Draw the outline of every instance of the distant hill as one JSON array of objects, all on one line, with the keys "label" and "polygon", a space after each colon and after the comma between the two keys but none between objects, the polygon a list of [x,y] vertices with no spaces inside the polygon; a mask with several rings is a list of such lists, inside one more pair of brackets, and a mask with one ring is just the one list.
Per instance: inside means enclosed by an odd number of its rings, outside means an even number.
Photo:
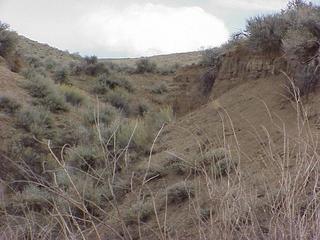
[{"label": "distant hill", "polygon": [[[176,53],[164,55],[159,55],[148,57],[147,58],[154,62],[161,68],[169,67],[174,65],[177,64],[181,66],[191,65],[194,64],[198,64],[200,61],[202,56],[202,52],[200,51],[196,51],[194,52],[180,53]],[[134,67],[136,62],[139,58],[122,58],[118,59],[108,58],[103,58],[99,60],[102,62],[109,62],[121,65],[126,65],[130,67]]]}]

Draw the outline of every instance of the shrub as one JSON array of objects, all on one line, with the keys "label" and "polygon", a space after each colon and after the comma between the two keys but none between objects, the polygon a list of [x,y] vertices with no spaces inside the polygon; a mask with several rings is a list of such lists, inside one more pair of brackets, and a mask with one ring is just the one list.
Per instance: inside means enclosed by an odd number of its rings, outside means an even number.
[{"label": "shrub", "polygon": [[219,48],[209,48],[204,50],[203,50],[201,54],[201,61],[200,63],[205,66],[213,66],[216,62],[216,60],[219,55],[221,51],[221,49]]},{"label": "shrub", "polygon": [[18,113],[17,118],[17,123],[16,121],[17,126],[26,130],[27,131],[32,133],[37,136],[46,136],[50,135],[50,133],[53,127],[53,120],[50,114],[50,113],[43,109],[39,108],[27,108]]},{"label": "shrub", "polygon": [[99,76],[97,80],[94,88],[94,92],[98,94],[105,94],[109,89],[114,90],[117,88],[123,88],[130,92],[134,91],[133,90],[133,87],[129,81],[123,78],[119,78],[115,76],[111,76],[108,74],[103,74]]},{"label": "shrub", "polygon": [[82,91],[77,88],[65,85],[61,85],[60,88],[61,92],[64,94],[65,98],[65,100],[69,103],[70,103],[74,106],[79,106],[83,104],[87,99],[87,98]]},{"label": "shrub", "polygon": [[23,191],[22,192],[17,194],[12,201],[14,205],[23,203],[29,210],[38,211],[44,210],[48,210],[49,209],[51,204],[52,198],[51,194],[46,190],[38,187],[34,185],[27,185]]},{"label": "shrub", "polygon": [[166,171],[173,172],[178,175],[183,175],[189,173],[194,169],[191,164],[175,156],[171,156],[166,160],[168,160],[166,164],[164,166],[166,170]]},{"label": "shrub", "polygon": [[8,30],[10,26],[0,21],[0,56],[5,57],[3,58],[7,59],[12,56],[15,51],[16,46],[17,42],[17,37],[16,33],[13,32]]},{"label": "shrub", "polygon": [[0,111],[2,111],[6,113],[10,113],[10,114],[14,113],[20,109],[21,108],[21,104],[20,104],[14,99],[7,96],[0,96]]},{"label": "shrub", "polygon": [[97,169],[101,167],[104,161],[100,154],[98,149],[94,146],[86,145],[82,145],[73,148],[68,151],[68,160],[73,167],[79,168],[84,171],[88,171],[92,169]]},{"label": "shrub", "polygon": [[194,195],[194,191],[193,184],[189,182],[182,181],[172,185],[173,186],[169,186],[166,190],[168,201],[169,205],[171,203],[178,204],[183,202],[191,197],[195,196]]},{"label": "shrub", "polygon": [[115,118],[117,114],[117,110],[113,107],[108,105],[106,106],[104,106],[100,109],[96,109],[93,107],[89,107],[87,111],[83,115],[84,123],[87,125],[94,125],[99,122],[101,124],[108,125],[112,124],[111,123]]},{"label": "shrub", "polygon": [[216,162],[225,158],[228,156],[228,153],[225,148],[218,148],[216,149],[210,149],[209,151],[205,152],[203,158],[202,157],[202,162],[206,164],[211,164],[212,162]]},{"label": "shrub", "polygon": [[146,114],[150,111],[150,107],[148,103],[146,101],[142,100],[140,100],[137,105],[137,114],[140,116],[145,116],[145,114]]},{"label": "shrub", "polygon": [[63,96],[51,79],[42,76],[38,74],[30,73],[30,77],[31,79],[25,85],[25,87],[29,92],[31,96],[38,99],[38,103],[39,103],[53,112],[64,111],[68,110]]},{"label": "shrub", "polygon": [[93,76],[97,76],[101,74],[106,73],[108,74],[109,72],[108,68],[102,63],[97,63],[95,64],[90,64],[86,65],[84,70],[86,75]]},{"label": "shrub", "polygon": [[153,205],[150,203],[145,203],[141,201],[135,204],[129,209],[125,212],[124,217],[124,222],[128,225],[137,224],[140,222],[146,222],[152,216],[154,212]]},{"label": "shrub", "polygon": [[148,112],[145,117],[146,125],[150,128],[149,131],[154,132],[154,131],[158,131],[164,123],[165,124],[171,122],[173,119],[173,112],[171,107],[163,107],[165,108],[161,108],[158,112]]},{"label": "shrub", "polygon": [[52,71],[57,67],[58,63],[54,60],[51,58],[47,58],[44,63],[46,70],[51,71]]},{"label": "shrub", "polygon": [[55,71],[54,75],[54,79],[56,83],[62,84],[66,84],[70,83],[68,70],[66,68],[62,68]]},{"label": "shrub", "polygon": [[37,57],[32,55],[28,55],[27,57],[26,55],[26,61],[28,65],[32,68],[39,68],[44,66],[44,65],[40,58]]},{"label": "shrub", "polygon": [[129,103],[129,96],[128,92],[122,89],[116,88],[115,90],[110,92],[107,96],[107,100],[111,103],[111,105],[121,110],[127,116],[129,116],[131,112],[131,111]]},{"label": "shrub", "polygon": [[98,62],[98,58],[95,56],[86,56],[84,59],[87,64],[97,64]]},{"label": "shrub", "polygon": [[248,36],[248,41],[249,47],[255,51],[267,53],[265,52],[278,52],[281,50],[281,46],[282,40],[288,30],[291,24],[285,19],[283,15],[279,14],[273,14],[275,15],[260,16],[252,18],[247,21],[246,32]]},{"label": "shrub", "polygon": [[145,126],[143,121],[129,120],[122,122],[118,129],[116,133],[116,139],[117,143],[121,149],[125,148],[129,143],[129,147],[134,149],[138,151],[148,151],[151,143],[150,134],[147,130]]},{"label": "shrub", "polygon": [[215,165],[213,165],[213,170],[214,176],[218,178],[221,177],[227,176],[229,174],[233,171],[234,171],[237,166],[237,164],[233,159],[229,158],[225,158],[218,161],[217,161]]},{"label": "shrub", "polygon": [[231,157],[229,152],[224,148],[218,148],[216,149],[212,149],[206,152],[203,157],[202,160],[202,164],[203,164],[210,167],[209,170],[212,171],[213,175],[218,178],[221,177],[225,176],[232,172],[236,168],[237,164],[237,162],[232,158]]},{"label": "shrub", "polygon": [[155,85],[151,88],[151,92],[157,94],[162,94],[168,92],[168,84],[167,86],[166,82],[163,82],[163,81]]},{"label": "shrub", "polygon": [[53,91],[55,92],[51,92],[50,94],[43,98],[39,99],[39,104],[40,104],[48,109],[52,112],[56,112],[55,113],[62,111],[67,111],[68,109],[68,107],[65,101],[65,99],[63,95],[59,92],[57,91]]},{"label": "shrub", "polygon": [[149,59],[145,58],[142,58],[136,62],[136,73],[142,74],[143,73],[152,73],[156,72],[157,67],[155,63],[151,62]]}]

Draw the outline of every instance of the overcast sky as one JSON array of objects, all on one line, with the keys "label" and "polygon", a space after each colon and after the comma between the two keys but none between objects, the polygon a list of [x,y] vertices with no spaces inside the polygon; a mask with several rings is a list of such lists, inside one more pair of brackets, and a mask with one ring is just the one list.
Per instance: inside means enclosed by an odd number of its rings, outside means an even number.
[{"label": "overcast sky", "polygon": [[[288,0],[0,0],[0,20],[9,23],[13,30],[34,40],[48,44],[72,52],[78,52],[82,55],[96,55],[100,57],[133,57],[198,50],[202,47],[218,46],[227,40],[230,34],[243,28],[247,18],[254,15],[277,11],[286,6]],[[320,0],[314,0],[318,4]]]}]

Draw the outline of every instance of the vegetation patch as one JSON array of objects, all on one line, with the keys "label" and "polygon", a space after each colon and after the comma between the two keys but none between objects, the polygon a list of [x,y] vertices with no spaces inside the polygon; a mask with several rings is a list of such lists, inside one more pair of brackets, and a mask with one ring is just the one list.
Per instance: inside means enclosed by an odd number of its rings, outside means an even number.
[{"label": "vegetation patch", "polygon": [[66,101],[74,106],[80,106],[85,103],[86,103],[87,99],[86,95],[80,90],[78,88],[66,85],[61,85],[60,88],[61,92],[64,94],[65,98]]},{"label": "vegetation patch", "polygon": [[153,205],[150,203],[146,203],[141,201],[135,204],[129,209],[125,212],[124,216],[124,220],[127,225],[137,224],[140,222],[145,222],[149,220],[150,218],[154,213]]},{"label": "vegetation patch", "polygon": [[52,80],[43,76],[39,74],[30,72],[27,76],[30,80],[23,86],[27,89],[31,96],[37,99],[36,104],[40,104],[47,108],[51,111],[53,112],[66,111],[68,110],[64,97],[59,90]]},{"label": "vegetation patch", "polygon": [[140,74],[147,73],[155,73],[157,70],[157,65],[153,62],[146,58],[142,58],[136,62],[136,73]]},{"label": "vegetation patch", "polygon": [[187,182],[183,181],[174,184],[168,187],[165,194],[167,195],[168,203],[173,204],[179,204],[194,196],[194,188],[192,183],[191,182]]},{"label": "vegetation patch", "polygon": [[12,114],[16,112],[21,108],[21,104],[19,103],[14,99],[8,96],[0,96],[0,111],[3,112],[7,113]]},{"label": "vegetation patch", "polygon": [[168,91],[168,86],[165,82],[161,82],[155,85],[151,88],[151,92],[155,94],[160,94],[167,93]]}]

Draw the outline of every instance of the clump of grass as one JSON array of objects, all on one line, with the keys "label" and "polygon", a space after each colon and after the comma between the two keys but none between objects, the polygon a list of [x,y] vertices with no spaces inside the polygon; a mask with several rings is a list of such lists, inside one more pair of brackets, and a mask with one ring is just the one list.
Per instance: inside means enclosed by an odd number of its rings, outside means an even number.
[{"label": "clump of grass", "polygon": [[69,86],[67,85],[64,85],[60,86],[60,88],[61,91],[64,95],[65,96],[65,100],[69,103],[70,103],[74,106],[79,106],[86,102],[87,100],[87,98],[82,91],[75,87]]},{"label": "clump of grass", "polygon": [[189,182],[182,181],[174,184],[170,186],[166,189],[167,199],[168,199],[168,203],[172,203],[177,204],[181,203],[194,196],[194,191],[193,184]]},{"label": "clump of grass", "polygon": [[21,104],[19,103],[14,99],[8,96],[0,96],[0,111],[7,113],[12,114],[16,112],[21,108]]}]

